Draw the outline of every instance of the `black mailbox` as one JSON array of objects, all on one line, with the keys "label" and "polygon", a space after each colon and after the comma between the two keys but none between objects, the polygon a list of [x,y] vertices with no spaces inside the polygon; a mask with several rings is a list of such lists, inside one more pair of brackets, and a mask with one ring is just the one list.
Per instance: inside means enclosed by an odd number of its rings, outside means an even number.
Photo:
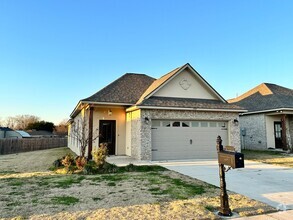
[{"label": "black mailbox", "polygon": [[222,151],[218,152],[218,160],[219,164],[223,164],[232,167],[233,169],[238,168],[244,168],[244,154],[236,152],[225,151]]}]

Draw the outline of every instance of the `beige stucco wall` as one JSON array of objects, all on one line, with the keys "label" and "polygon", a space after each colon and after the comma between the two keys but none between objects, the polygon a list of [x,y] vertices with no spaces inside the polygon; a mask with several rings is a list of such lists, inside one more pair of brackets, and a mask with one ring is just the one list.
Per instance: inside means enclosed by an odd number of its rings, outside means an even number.
[{"label": "beige stucco wall", "polygon": [[[189,98],[211,99],[218,99],[212,91],[203,83],[201,81],[196,75],[189,70],[185,70],[180,73],[167,84],[153,95],[155,96],[168,97]],[[186,80],[187,87],[183,88],[181,88],[185,86],[183,85],[179,85],[181,84],[185,81],[182,80]]]},{"label": "beige stucco wall", "polygon": [[266,116],[266,125],[267,141],[267,148],[275,148],[275,141],[274,126],[274,122],[281,122],[281,115],[277,115],[275,116]]},{"label": "beige stucco wall", "polygon": [[[85,109],[82,109],[79,113],[73,120],[72,124],[68,126],[68,146],[72,151],[78,155],[80,155],[80,144],[76,137],[77,136],[73,134],[73,125],[74,123],[76,127],[77,125],[79,129],[81,129],[82,123],[87,123],[87,121],[83,122],[81,122],[88,118],[86,115],[86,113],[87,113]],[[87,152],[84,154],[87,155]]]},{"label": "beige stucco wall", "polygon": [[[108,108],[94,108],[93,117],[93,137],[96,137],[99,133],[99,124],[100,120],[115,120],[116,122],[116,144],[115,142],[116,150],[115,148],[116,155],[125,155],[126,153],[126,146],[125,148],[126,140],[126,117],[125,110],[124,108],[110,107]],[[97,138],[93,143],[93,148],[98,147],[99,143],[99,138]],[[112,113],[110,116],[108,113],[110,109]]]},{"label": "beige stucco wall", "polygon": [[[240,144],[240,130],[239,125],[235,125],[233,122],[234,118],[238,119],[238,113],[220,112],[208,112],[190,111],[168,110],[137,110],[136,113],[137,117],[133,120],[132,127],[132,153],[132,157],[142,160],[151,160],[152,156],[151,135],[151,120],[156,119],[164,119],[197,120],[211,120],[224,121],[228,122],[228,143],[224,145],[230,145],[235,147],[237,151],[241,151]],[[149,118],[149,123],[144,122],[145,117]],[[216,137],[210,137],[215,139],[216,144]]]},{"label": "beige stucco wall", "polygon": [[[126,119],[125,110],[124,108],[110,107],[108,108],[94,108],[93,115],[93,148],[98,147],[99,145],[99,137],[98,139],[99,131],[99,124],[100,120],[115,120],[116,122],[116,136],[115,141],[116,141],[115,145],[116,149],[115,148],[116,155],[125,155],[125,149],[126,123]],[[80,148],[78,143],[76,139],[71,135],[72,127],[73,126],[69,126],[68,129],[68,147],[74,152],[78,155],[80,154]],[[89,111],[89,107],[88,109],[84,109],[72,120],[76,123],[80,123],[83,117],[86,119],[87,127],[88,125]],[[110,116],[108,113],[110,109],[112,113]],[[89,155],[88,154],[87,150],[85,155]]]}]

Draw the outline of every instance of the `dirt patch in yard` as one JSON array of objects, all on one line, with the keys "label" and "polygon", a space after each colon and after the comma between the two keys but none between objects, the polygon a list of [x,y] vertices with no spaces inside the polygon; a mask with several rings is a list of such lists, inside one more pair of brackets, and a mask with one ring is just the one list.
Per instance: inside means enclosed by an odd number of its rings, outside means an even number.
[{"label": "dirt patch in yard", "polygon": [[[0,179],[0,218],[8,218],[20,217],[34,219],[219,219],[214,213],[217,210],[220,203],[219,198],[220,189],[206,183],[172,171],[129,172],[113,174],[87,175],[65,175],[55,174],[46,170],[56,158],[63,156],[65,152],[48,152],[42,151],[43,155],[33,152],[30,152],[38,157],[32,158],[35,163],[29,170],[25,163],[32,163],[20,159],[27,156],[20,155],[11,161],[17,161],[18,166],[6,163],[6,168],[1,166]],[[231,209],[243,216],[253,215],[275,211],[275,209],[267,205],[240,195],[229,192]],[[46,163],[41,162],[38,158],[46,159]],[[55,153],[55,157],[50,156]],[[0,156],[0,161],[4,157]],[[37,171],[39,172],[31,172],[31,170]],[[16,166],[16,169],[10,169]]]}]

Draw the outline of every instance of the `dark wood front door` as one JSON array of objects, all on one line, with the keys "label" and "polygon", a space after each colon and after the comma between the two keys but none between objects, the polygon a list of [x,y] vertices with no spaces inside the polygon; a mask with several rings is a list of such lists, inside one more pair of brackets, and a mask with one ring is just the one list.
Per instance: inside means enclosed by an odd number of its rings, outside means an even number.
[{"label": "dark wood front door", "polygon": [[282,137],[282,123],[280,122],[274,122],[274,127],[275,143],[275,147],[278,148],[283,148]]},{"label": "dark wood front door", "polygon": [[99,127],[99,135],[100,133],[99,140],[99,144],[102,143],[107,143],[108,145],[108,151],[109,155],[115,155],[115,146],[116,128],[116,121],[114,120],[100,120]]}]

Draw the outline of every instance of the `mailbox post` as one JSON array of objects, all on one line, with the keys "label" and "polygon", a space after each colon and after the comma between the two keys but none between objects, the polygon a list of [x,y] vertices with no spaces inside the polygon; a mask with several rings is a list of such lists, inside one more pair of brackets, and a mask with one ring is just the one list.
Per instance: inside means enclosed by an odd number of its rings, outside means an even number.
[{"label": "mailbox post", "polygon": [[[236,168],[244,168],[244,155],[241,153],[224,150],[222,143],[222,139],[219,135],[217,138],[217,143],[218,159],[219,167],[220,185],[220,189],[221,191],[220,196],[220,200],[221,206],[218,214],[222,216],[232,216],[232,213],[230,208],[229,207],[229,201],[227,192],[226,188],[225,173],[226,172],[231,168],[235,169]],[[229,167],[226,171],[225,166],[225,165],[229,166]]]},{"label": "mailbox post", "polygon": [[[220,196],[220,205],[221,203],[220,209],[218,214],[224,216],[232,216],[232,213],[230,208],[229,207],[229,203],[228,196],[226,188],[225,175],[225,171],[224,164],[223,164],[219,162],[219,167],[220,185],[220,191],[221,189]],[[217,149],[218,153],[222,151],[223,151],[222,139],[219,135],[217,138]]]}]

